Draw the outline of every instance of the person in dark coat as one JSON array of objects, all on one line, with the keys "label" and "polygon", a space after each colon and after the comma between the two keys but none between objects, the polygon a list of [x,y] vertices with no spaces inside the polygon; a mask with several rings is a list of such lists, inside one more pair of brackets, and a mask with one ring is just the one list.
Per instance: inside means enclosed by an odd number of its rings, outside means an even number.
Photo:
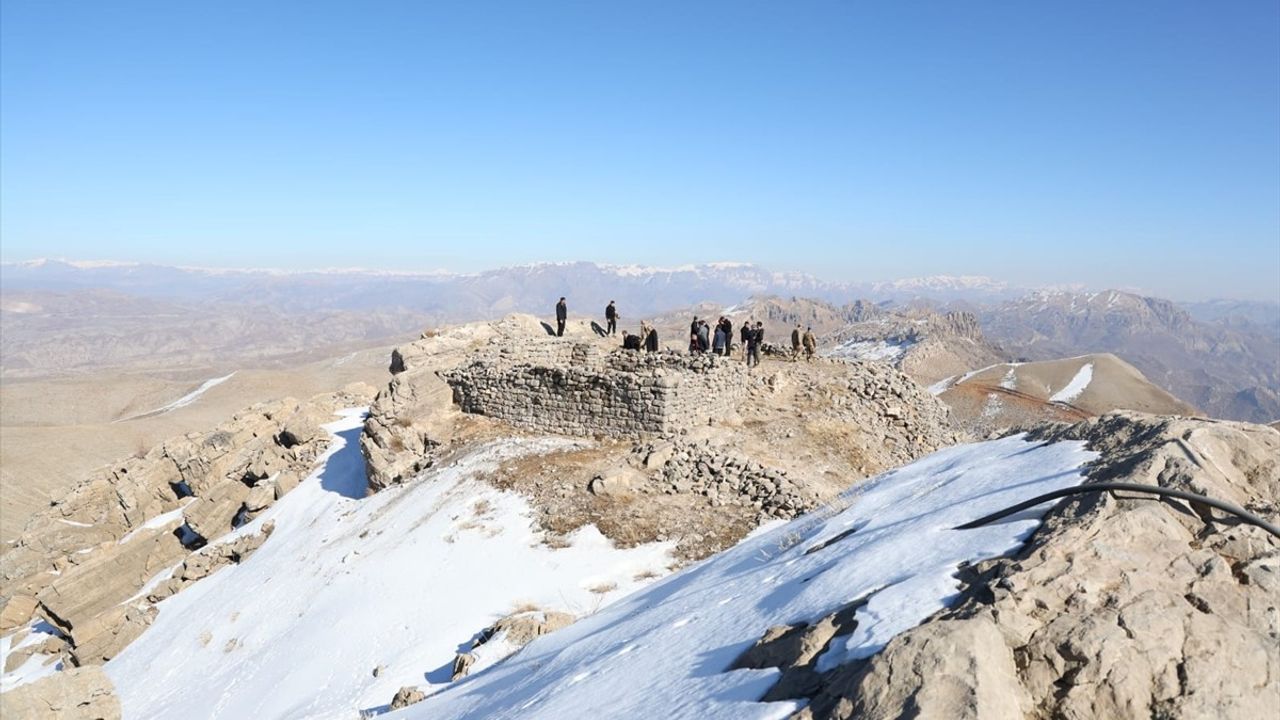
[{"label": "person in dark coat", "polygon": [[718,355],[722,355],[726,354],[726,339],[723,321],[723,317],[716,325],[712,346],[714,354]]},{"label": "person in dark coat", "polygon": [[792,353],[791,356],[792,362],[797,361],[801,350],[801,325],[797,323],[791,334]]},{"label": "person in dark coat", "polygon": [[607,334],[612,335],[616,334],[618,316],[615,304],[615,301],[611,300],[608,304],[605,310],[605,316],[607,323]]},{"label": "person in dark coat", "polygon": [[757,321],[751,333],[748,343],[748,366],[758,366],[760,363],[760,350],[764,340],[764,331],[762,321]]},{"label": "person in dark coat", "polygon": [[744,358],[745,359],[749,360],[748,350],[749,342],[753,332],[750,321],[745,322],[740,331],[740,340]]},{"label": "person in dark coat", "polygon": [[632,350],[641,350],[641,336],[628,333],[624,331],[623,334],[623,349]]},{"label": "person in dark coat", "polygon": [[725,354],[726,356],[730,355],[733,348],[732,342],[733,338],[733,331],[732,322],[729,318],[725,317],[722,321],[725,334]]},{"label": "person in dark coat", "polygon": [[659,342],[656,328],[650,328],[645,337],[644,345],[644,349],[649,352],[657,352],[659,349]]},{"label": "person in dark coat", "polygon": [[698,351],[698,339],[699,321],[697,317],[694,317],[691,323],[689,338],[689,351],[692,353]]},{"label": "person in dark coat", "polygon": [[567,305],[565,297],[561,297],[556,305],[557,334],[558,338],[563,336],[567,319]]}]

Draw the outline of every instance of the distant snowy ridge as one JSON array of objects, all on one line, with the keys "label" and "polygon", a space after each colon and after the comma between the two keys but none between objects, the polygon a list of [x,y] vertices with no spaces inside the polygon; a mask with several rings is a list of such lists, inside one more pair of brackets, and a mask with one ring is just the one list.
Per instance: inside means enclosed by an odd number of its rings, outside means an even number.
[{"label": "distant snowy ridge", "polygon": [[199,387],[174,401],[158,408],[115,421],[122,422],[164,414],[192,404],[208,391],[232,378],[236,374],[233,370],[230,374],[205,381]]}]

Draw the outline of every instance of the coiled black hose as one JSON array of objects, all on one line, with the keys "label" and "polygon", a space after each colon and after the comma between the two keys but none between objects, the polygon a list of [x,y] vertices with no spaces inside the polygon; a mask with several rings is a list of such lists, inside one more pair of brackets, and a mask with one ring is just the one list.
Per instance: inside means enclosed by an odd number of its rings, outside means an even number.
[{"label": "coiled black hose", "polygon": [[1073,495],[1119,490],[1146,493],[1175,498],[1198,503],[1221,510],[1237,517],[1245,523],[1261,528],[1280,540],[1280,527],[1273,524],[1237,506],[1196,493],[1150,485],[1130,483],[1098,483],[1065,488],[1043,494],[954,528],[958,530],[973,529],[996,521],[1047,501]]}]

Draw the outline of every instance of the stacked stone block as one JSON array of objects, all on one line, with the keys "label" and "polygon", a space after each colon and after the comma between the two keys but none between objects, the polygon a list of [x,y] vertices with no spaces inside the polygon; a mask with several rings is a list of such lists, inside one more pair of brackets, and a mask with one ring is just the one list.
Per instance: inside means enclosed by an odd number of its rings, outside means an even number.
[{"label": "stacked stone block", "polygon": [[467,364],[441,374],[453,389],[454,400],[464,412],[486,415],[532,430],[579,436],[635,437],[652,434],[664,434],[705,421],[735,408],[745,394],[746,370],[741,363],[713,355],[688,355],[672,352],[645,353],[626,350],[604,351],[594,346],[548,338],[523,343],[518,347],[491,346]]}]

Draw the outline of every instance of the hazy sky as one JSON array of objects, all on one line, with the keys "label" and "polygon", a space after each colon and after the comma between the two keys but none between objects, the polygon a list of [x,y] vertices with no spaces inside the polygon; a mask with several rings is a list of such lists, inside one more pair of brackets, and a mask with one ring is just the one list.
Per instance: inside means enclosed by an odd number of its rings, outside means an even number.
[{"label": "hazy sky", "polygon": [[226,266],[436,268],[466,270],[539,260],[582,259],[667,265],[712,260],[746,260],[834,279],[862,280],[944,273],[985,274],[1014,281],[1138,287],[1170,297],[1280,297],[1280,5],[1273,0],[1213,2],[829,2],[825,1],[633,2],[80,2],[4,0],[0,41],[0,252],[7,261],[50,256]]}]

